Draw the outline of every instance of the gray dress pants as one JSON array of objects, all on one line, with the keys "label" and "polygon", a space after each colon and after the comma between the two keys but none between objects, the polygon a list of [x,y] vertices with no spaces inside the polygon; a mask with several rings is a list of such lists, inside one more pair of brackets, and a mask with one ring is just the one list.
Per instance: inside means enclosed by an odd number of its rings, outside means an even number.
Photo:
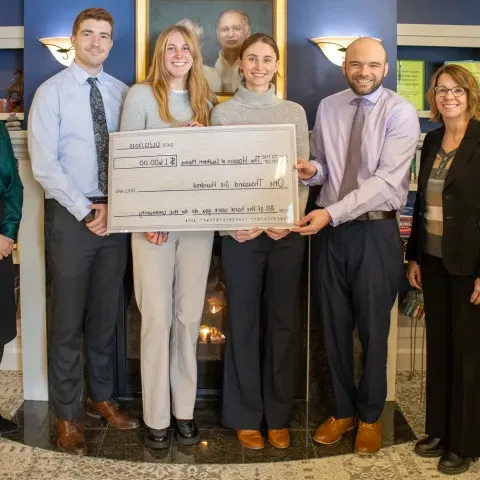
[{"label": "gray dress pants", "polygon": [[83,331],[85,354],[89,384],[89,396],[96,402],[108,400],[113,394],[113,352],[115,328],[119,313],[119,302],[127,256],[127,234],[117,234],[101,237],[94,234],[55,200],[46,200],[45,234],[48,268],[51,276],[52,316],[49,331],[49,381],[50,397],[58,418],[67,421],[82,420],[84,416],[83,398],[85,394],[80,350]]}]

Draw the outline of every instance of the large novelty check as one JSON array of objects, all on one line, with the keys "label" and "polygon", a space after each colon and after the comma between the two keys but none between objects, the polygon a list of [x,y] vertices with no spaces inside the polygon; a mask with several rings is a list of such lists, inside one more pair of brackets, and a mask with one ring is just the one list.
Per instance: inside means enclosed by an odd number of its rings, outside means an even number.
[{"label": "large novelty check", "polygon": [[234,126],[179,128],[111,133],[110,138],[108,232],[135,232],[189,230],[227,230],[248,229],[255,226],[284,228],[292,225],[299,219],[298,185],[297,174],[293,166],[296,161],[295,125],[267,125],[263,126]]}]

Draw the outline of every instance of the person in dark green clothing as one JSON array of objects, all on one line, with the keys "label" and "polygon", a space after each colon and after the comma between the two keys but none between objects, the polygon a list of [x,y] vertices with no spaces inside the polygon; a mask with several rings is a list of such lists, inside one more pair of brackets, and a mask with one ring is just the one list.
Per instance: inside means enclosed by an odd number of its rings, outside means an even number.
[{"label": "person in dark green clothing", "polygon": [[[16,309],[14,287],[14,269],[12,255],[14,244],[17,240],[18,229],[22,214],[23,194],[23,186],[18,171],[17,165],[8,131],[5,126],[4,122],[0,122],[0,313],[0,363],[3,356],[4,346],[16,337]],[[0,435],[11,432],[16,430],[17,426],[0,415]]]}]

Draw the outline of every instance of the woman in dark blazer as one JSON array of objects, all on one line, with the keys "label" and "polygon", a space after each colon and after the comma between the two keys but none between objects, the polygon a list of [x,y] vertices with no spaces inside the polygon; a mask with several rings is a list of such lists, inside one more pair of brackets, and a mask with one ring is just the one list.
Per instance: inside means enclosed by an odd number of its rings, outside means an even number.
[{"label": "woman in dark blazer", "polygon": [[424,291],[427,337],[427,389],[426,438],[416,443],[415,452],[422,457],[441,457],[437,468],[445,474],[457,474],[467,471],[480,454],[480,119],[479,86],[472,74],[461,66],[449,64],[442,67],[434,74],[428,94],[432,120],[442,122],[442,127],[427,134],[423,145],[412,231],[405,256],[409,262],[408,276],[411,285]]},{"label": "woman in dark blazer", "polygon": [[[3,356],[4,346],[16,337],[16,311],[14,287],[14,270],[12,258],[13,246],[17,239],[17,234],[22,212],[23,196],[23,188],[18,171],[9,134],[3,122],[0,122],[0,363]],[[7,420],[0,415],[0,435],[14,431],[17,428],[15,424]]]}]

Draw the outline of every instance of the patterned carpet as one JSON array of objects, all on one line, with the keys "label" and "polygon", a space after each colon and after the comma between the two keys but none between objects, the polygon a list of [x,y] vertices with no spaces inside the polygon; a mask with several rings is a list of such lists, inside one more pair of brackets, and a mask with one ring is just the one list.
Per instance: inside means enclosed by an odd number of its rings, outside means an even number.
[{"label": "patterned carpet", "polygon": [[[114,479],[185,480],[328,480],[424,480],[446,478],[436,470],[436,460],[421,459],[413,453],[411,443],[397,445],[383,449],[379,454],[371,457],[363,457],[352,454],[304,461],[256,464],[218,465],[176,465],[115,461],[97,458],[75,458],[59,453],[31,447],[15,442],[2,439],[0,443],[0,479],[31,480],[35,479],[48,480]],[[424,419],[421,392],[421,380],[418,376],[409,381],[407,374],[399,374],[397,383],[398,401],[408,421],[418,436],[422,434]],[[22,403],[21,375],[16,372],[0,372],[0,414],[11,418]],[[478,480],[480,476],[480,467],[477,463],[475,468],[466,474],[454,478],[461,480]]]}]

